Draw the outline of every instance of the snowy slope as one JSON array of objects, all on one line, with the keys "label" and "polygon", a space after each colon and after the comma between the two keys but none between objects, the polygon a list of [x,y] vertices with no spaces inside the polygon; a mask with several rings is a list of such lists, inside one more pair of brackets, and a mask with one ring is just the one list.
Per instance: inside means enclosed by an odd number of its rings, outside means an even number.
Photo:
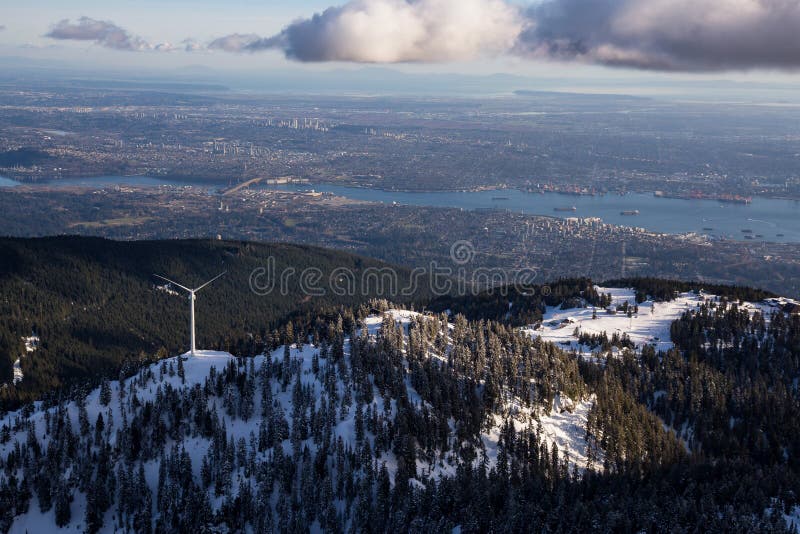
[{"label": "snowy slope", "polygon": [[[512,416],[516,431],[520,431],[526,428],[541,425],[542,433],[550,446],[556,444],[560,451],[568,453],[572,464],[582,470],[587,468],[587,456],[586,423],[589,411],[593,404],[593,399],[580,399],[576,402],[566,399],[562,403],[558,396],[549,411],[529,409],[512,400],[507,403],[502,414],[494,415],[494,426],[481,437],[485,450],[483,451],[487,466],[491,467],[496,464],[499,433],[504,417]],[[383,314],[392,318],[396,324],[402,325],[407,332],[409,325],[413,319],[426,318],[424,314],[406,310],[392,309]],[[371,335],[378,331],[383,321],[383,315],[373,315],[364,319]],[[452,474],[454,467],[446,465],[438,469],[443,473]],[[443,356],[430,350],[429,357],[444,360]],[[452,323],[447,324],[449,331],[454,328]]]},{"label": "snowy slope", "polygon": [[[175,387],[187,387],[201,383],[207,376],[212,367],[222,369],[234,357],[227,353],[210,351],[198,351],[194,357],[184,354],[186,384],[182,386],[180,377],[165,375],[159,385],[169,384]],[[49,532],[56,530],[54,508],[43,514],[39,510],[38,500],[34,494],[27,514],[16,517],[9,533],[18,533]],[[101,412],[107,421],[112,420],[116,424],[120,423],[121,417],[119,398],[120,382],[111,382],[112,399],[107,407],[102,406],[99,399],[100,390],[96,389],[87,396],[86,405],[90,421],[95,421]],[[78,494],[72,504],[72,522],[63,528],[64,531],[82,532],[85,528],[83,521],[86,504],[86,496]],[[27,420],[35,425],[36,433],[44,449],[48,442],[48,438],[45,434],[45,411],[38,410]],[[201,458],[207,448],[207,443],[195,442],[187,445],[194,462],[199,469]],[[16,442],[24,443],[27,435],[19,433],[6,444],[0,446],[0,456],[5,456],[13,449]],[[146,467],[148,481],[151,491],[155,492],[157,480],[158,466],[151,462]],[[142,401],[154,399],[156,384],[151,383],[146,389],[138,389],[137,393]],[[18,411],[0,419],[0,427],[7,424],[12,427],[14,420],[22,417]],[[69,403],[67,410],[77,429],[78,409],[76,403]],[[110,516],[111,510],[107,514],[105,525],[101,532],[115,532]],[[177,357],[167,360],[167,363],[177,366]],[[130,378],[124,384],[126,391],[134,379]],[[111,432],[111,442],[115,443],[115,433]],[[112,418],[106,417],[110,411]],[[47,410],[52,414],[54,409]]]},{"label": "snowy slope", "polygon": [[[256,356],[253,360],[237,359],[224,352],[200,351],[194,356],[183,355],[184,379],[178,373],[178,357],[170,358],[144,369],[122,383],[110,382],[110,401],[105,407],[101,402],[101,388],[90,391],[85,401],[88,420],[93,423],[102,414],[111,446],[117,445],[118,433],[124,420],[131,420],[134,414],[130,399],[135,396],[139,405],[156,400],[167,387],[183,391],[202,385],[213,371],[217,374],[233,362],[244,373],[251,364],[256,374],[268,362],[277,365],[284,360],[285,346],[267,355]],[[511,418],[517,430],[540,428],[550,445],[556,444],[562,453],[567,452],[571,460],[581,470],[587,467],[586,419],[592,399],[563,399],[559,397],[550,411],[532,411],[511,399],[503,410],[493,417],[493,423],[481,436],[475,462],[491,468],[496,464],[500,429],[506,419]],[[43,410],[40,402],[35,412],[27,418],[20,412],[11,413],[0,419],[0,428],[7,426],[12,429],[10,441],[0,445],[0,458],[6,458],[17,445],[23,446],[29,438],[27,424],[31,426],[42,451],[53,438],[47,432],[46,419],[54,417],[57,408]],[[244,442],[251,443],[258,434],[261,423],[259,416],[263,408],[260,395],[254,395],[253,416],[248,420],[228,414],[217,396],[210,400],[223,424],[230,443]],[[309,387],[317,397],[325,386],[313,369],[321,349],[306,343],[300,348],[293,344],[289,349],[289,355],[303,386]],[[35,492],[27,512],[15,518],[9,532],[15,533],[52,531],[55,527],[54,507],[42,514]],[[191,460],[193,477],[199,479],[201,466],[211,447],[211,440],[200,436],[187,436],[166,446],[167,451],[174,445],[185,448]],[[458,459],[451,452],[436,455],[432,460],[417,456],[417,473],[435,478],[455,474]],[[337,420],[333,432],[351,447],[356,447],[356,413],[353,405]],[[293,397],[292,386],[284,387],[273,377],[270,386],[273,405],[291,420]],[[70,506],[71,520],[64,530],[83,531],[88,497],[76,489]],[[158,460],[150,460],[143,465],[147,486],[154,497],[158,489],[159,469]],[[386,313],[404,327],[405,336],[412,320],[424,316],[404,310],[392,310]],[[396,400],[384,407],[384,398],[376,392],[370,406],[377,413],[396,414]],[[392,481],[397,470],[398,460],[390,450],[382,452],[377,464],[385,464]],[[114,504],[106,513],[102,532],[115,532],[119,527],[116,521],[116,509]],[[79,405],[70,401],[65,407],[73,432],[79,428]],[[407,378],[406,383],[408,399],[420,410],[424,403]],[[366,319],[365,324],[371,334],[377,334],[384,316],[376,315]],[[225,498],[210,494],[212,510],[219,510]],[[234,478],[241,484],[249,484],[240,465]],[[285,454],[292,455],[292,443],[287,439],[281,444]],[[340,397],[345,394],[346,385],[338,379],[336,389]],[[317,446],[309,439],[300,444],[314,452]],[[430,356],[444,362],[445,356],[431,352]],[[345,357],[349,358],[349,340],[345,339]],[[375,436],[367,432],[368,439],[374,440]]]},{"label": "snowy slope", "polygon": [[[536,427],[540,425],[543,438],[550,449],[555,444],[560,452],[568,454],[571,466],[577,467],[580,472],[590,469],[597,470],[601,468],[604,455],[599,450],[598,459],[593,464],[589,464],[588,451],[589,444],[586,439],[586,426],[589,412],[594,404],[594,397],[582,400],[576,403],[570,402],[562,403],[557,396],[552,408],[549,412],[541,410],[535,412],[516,406],[509,410],[513,415],[514,426],[517,431],[521,431],[529,425]],[[503,418],[496,415],[494,419],[494,425],[490,431],[481,435],[491,465],[495,465],[497,457],[497,445],[499,441],[499,433],[503,423]]]}]

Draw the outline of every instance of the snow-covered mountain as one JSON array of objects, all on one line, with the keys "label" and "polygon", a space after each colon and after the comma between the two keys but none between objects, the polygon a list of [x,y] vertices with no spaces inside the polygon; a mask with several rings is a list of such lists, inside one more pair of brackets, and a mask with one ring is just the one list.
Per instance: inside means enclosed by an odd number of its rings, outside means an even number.
[{"label": "snow-covered mountain", "polygon": [[[675,347],[670,336],[675,322],[712,324],[695,343],[709,350],[734,350],[752,337],[765,347],[768,336],[784,336],[787,300],[741,303],[700,292],[684,293],[667,302],[637,301],[634,289],[596,288],[610,298],[608,307],[548,307],[541,324],[515,329],[499,323],[392,309],[364,317],[347,331],[340,318],[316,326],[313,343],[295,341],[253,358],[237,358],[228,353],[208,351],[167,358],[126,377],[48,404],[41,402],[0,418],[0,531],[47,532],[57,529],[93,532],[166,532],[203,530],[211,532],[524,530],[537,523],[560,527],[568,523],[560,508],[571,499],[592,512],[569,519],[581,529],[594,525],[621,525],[608,499],[618,499],[617,483],[638,484],[644,473],[671,468],[691,469],[688,456],[713,453],[694,407],[710,403],[707,391],[695,400],[679,381],[662,390],[658,377],[702,372],[707,384],[728,380],[663,352],[663,363],[642,353],[646,346],[662,352]],[[750,503],[757,509],[714,508],[717,517],[734,517],[749,529],[790,524],[798,514],[784,491]],[[637,526],[675,516],[657,500],[638,501],[647,512]],[[730,432],[745,424],[745,415],[730,415]],[[729,334],[723,327],[732,316],[742,333]],[[688,526],[694,517],[688,512],[674,520]],[[708,493],[701,478],[691,486]],[[687,394],[692,406],[681,412]]]},{"label": "snow-covered mountain", "polygon": [[[351,499],[345,486],[365,478],[384,478],[394,487],[401,469],[403,479],[423,490],[429,482],[453,476],[464,462],[464,449],[470,449],[471,467],[492,471],[497,468],[508,423],[516,433],[530,433],[575,469],[598,468],[603,452],[594,451],[594,464],[590,463],[585,423],[592,404],[592,396],[572,398],[560,390],[544,405],[504,391],[496,409],[479,422],[480,432],[471,437],[453,415],[446,416],[415,388],[412,367],[420,368],[420,357],[444,368],[454,356],[454,334],[463,335],[464,321],[454,324],[406,310],[392,310],[365,318],[355,340],[344,337],[339,344],[292,344],[254,358],[242,359],[223,352],[204,351],[166,359],[121,381],[106,382],[80,399],[11,413],[0,420],[3,433],[0,448],[1,481],[13,485],[25,481],[29,502],[17,504],[8,526],[10,532],[46,532],[59,526],[70,531],[140,531],[147,524],[159,530],[170,523],[170,499],[194,490],[206,524],[216,522],[243,499],[263,510],[262,523],[244,523],[269,529],[278,528],[292,491],[283,491],[275,470],[291,462],[300,491],[323,492],[325,508],[304,526],[316,530],[355,524]],[[403,388],[386,376],[355,376],[366,368],[362,361],[368,351],[381,358],[395,358]],[[424,445],[419,438],[423,427],[404,435],[401,426],[437,419],[441,436]],[[311,458],[316,469],[323,463],[329,476],[322,487],[307,488]],[[422,343],[425,349],[411,364],[408,353],[411,344]],[[265,465],[276,488],[266,488]]]}]

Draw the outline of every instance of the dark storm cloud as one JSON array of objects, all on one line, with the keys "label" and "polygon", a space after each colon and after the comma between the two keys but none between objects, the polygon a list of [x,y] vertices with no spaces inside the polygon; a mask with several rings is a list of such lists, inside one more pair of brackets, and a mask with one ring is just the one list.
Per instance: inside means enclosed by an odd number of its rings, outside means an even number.
[{"label": "dark storm cloud", "polygon": [[549,0],[527,10],[525,14],[531,25],[521,34],[514,52],[525,56],[561,60],[572,60],[616,66],[662,70],[702,71],[763,68],[796,69],[800,66],[800,0]]}]

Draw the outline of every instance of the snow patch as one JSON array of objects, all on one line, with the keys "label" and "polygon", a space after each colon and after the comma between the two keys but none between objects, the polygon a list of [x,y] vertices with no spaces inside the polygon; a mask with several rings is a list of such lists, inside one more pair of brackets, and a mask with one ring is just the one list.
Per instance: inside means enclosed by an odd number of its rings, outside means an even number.
[{"label": "snow patch", "polygon": [[173,290],[171,284],[167,283],[168,284],[160,285],[156,285],[154,286],[156,290],[161,291],[170,295],[176,296],[180,296],[181,295],[178,291]]},{"label": "snow patch", "polygon": [[22,370],[21,363],[21,358],[17,358],[13,364],[13,378],[12,383],[15,385],[22,381],[24,377],[24,374]]},{"label": "snow patch", "polygon": [[22,338],[25,344],[25,348],[27,353],[32,353],[36,351],[39,345],[40,339],[39,337],[34,335],[35,336],[24,337]]},{"label": "snow patch", "polygon": [[[13,362],[12,369],[13,373],[12,378],[12,384],[16,385],[22,381],[24,377],[24,373],[22,369],[22,359],[35,352],[38,348],[41,339],[35,335],[26,337],[22,337],[25,348],[25,353],[21,355]],[[4,387],[7,384],[3,384]]]}]

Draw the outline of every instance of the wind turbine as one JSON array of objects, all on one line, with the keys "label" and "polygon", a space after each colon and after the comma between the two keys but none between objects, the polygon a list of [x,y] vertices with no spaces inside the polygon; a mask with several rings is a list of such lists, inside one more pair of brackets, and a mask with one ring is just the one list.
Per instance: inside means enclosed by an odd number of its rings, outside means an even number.
[{"label": "wind turbine", "polygon": [[190,289],[167,278],[159,275],[153,275],[172,284],[188,292],[189,293],[190,309],[190,352],[193,357],[196,350],[195,337],[195,307],[196,293],[221,277],[226,274],[227,271],[222,273],[198,287],[194,289]]}]

